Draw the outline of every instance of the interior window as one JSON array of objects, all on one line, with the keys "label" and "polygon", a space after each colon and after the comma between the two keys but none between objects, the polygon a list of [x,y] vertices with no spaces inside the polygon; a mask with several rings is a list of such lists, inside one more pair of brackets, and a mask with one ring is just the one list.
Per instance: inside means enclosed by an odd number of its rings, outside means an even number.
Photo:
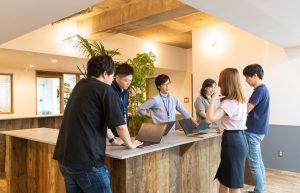
[{"label": "interior window", "polygon": [[69,98],[74,87],[79,79],[79,74],[63,73],[59,72],[55,72],[37,71],[37,115],[54,115],[63,113]]},{"label": "interior window", "polygon": [[66,105],[73,89],[76,83],[77,75],[75,74],[64,74],[64,107],[66,107]]},{"label": "interior window", "polygon": [[6,114],[13,113],[12,102],[12,74],[0,74],[0,114]]},{"label": "interior window", "polygon": [[37,77],[37,113],[38,115],[59,114],[61,113],[60,108],[60,79],[58,78],[51,78]]}]

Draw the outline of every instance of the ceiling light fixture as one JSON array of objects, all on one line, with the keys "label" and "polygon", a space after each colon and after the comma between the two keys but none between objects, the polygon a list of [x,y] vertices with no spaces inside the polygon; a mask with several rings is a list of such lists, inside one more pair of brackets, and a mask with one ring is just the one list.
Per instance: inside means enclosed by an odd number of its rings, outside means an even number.
[{"label": "ceiling light fixture", "polygon": [[51,59],[52,64],[53,63],[56,63],[58,61],[55,59]]}]

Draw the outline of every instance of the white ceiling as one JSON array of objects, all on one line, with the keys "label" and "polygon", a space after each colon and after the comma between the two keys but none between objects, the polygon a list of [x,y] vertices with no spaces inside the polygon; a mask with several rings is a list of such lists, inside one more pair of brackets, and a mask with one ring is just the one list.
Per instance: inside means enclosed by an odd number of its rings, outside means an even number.
[{"label": "white ceiling", "polygon": [[[94,4],[100,3],[101,0],[70,1],[66,0],[53,0],[43,1],[33,0],[21,1],[15,0],[3,1],[0,2],[0,24],[1,28],[0,33],[0,66],[7,65],[11,66],[16,65],[23,66],[28,66],[28,63],[38,61],[39,64],[46,64],[38,68],[53,69],[54,65],[56,70],[67,71],[61,66],[67,66],[72,63],[72,68],[68,67],[69,71],[74,68],[74,64],[80,64],[86,60],[81,58],[67,57],[65,53],[53,52],[54,46],[51,47],[52,52],[45,52],[44,48],[48,46],[47,41],[48,38],[44,30],[46,26],[53,22],[85,9]],[[208,0],[179,0],[185,3],[237,27],[280,46],[286,48],[300,46],[300,13],[299,9],[300,5],[300,0],[266,0],[262,1],[258,0]],[[17,45],[16,42],[20,42],[20,36],[27,34],[33,31],[36,33],[41,33],[39,37],[44,36],[46,41],[32,39],[32,43],[37,43],[43,50],[34,53],[25,48],[28,44]],[[52,57],[58,58],[65,65],[53,64],[48,64]],[[15,45],[13,46],[6,46],[4,45]]]},{"label": "white ceiling", "polygon": [[[70,72],[74,73],[75,72],[79,73],[78,72],[77,66],[81,68],[82,70],[82,65],[87,63],[87,59],[82,58],[78,58],[65,56],[49,54],[39,53],[35,52],[23,51],[7,49],[0,48],[0,55],[1,67],[10,67],[17,68],[28,69],[30,65],[34,65],[34,70],[53,71]],[[57,60],[55,61],[57,62],[52,62],[53,59]]]},{"label": "white ceiling", "polygon": [[24,1],[16,0],[1,0],[0,3],[0,44],[4,43],[17,37],[51,23],[65,17],[80,11],[86,9],[94,4],[101,2],[103,0],[83,0],[79,1],[61,0],[28,0]]},{"label": "white ceiling", "polygon": [[300,4],[300,0],[195,0],[179,0],[208,14],[246,31],[261,38],[285,48],[295,47],[300,46],[300,10],[299,12]]}]

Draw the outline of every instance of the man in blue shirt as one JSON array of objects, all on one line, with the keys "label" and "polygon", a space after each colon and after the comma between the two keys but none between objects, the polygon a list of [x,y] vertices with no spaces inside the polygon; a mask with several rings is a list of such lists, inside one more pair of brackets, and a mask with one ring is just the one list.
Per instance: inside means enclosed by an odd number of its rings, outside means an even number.
[{"label": "man in blue shirt", "polygon": [[[246,81],[254,90],[248,102],[247,107],[248,115],[246,125],[248,129],[247,129],[245,133],[248,144],[249,151],[248,154],[248,159],[249,167],[251,171],[255,184],[254,193],[264,193],[265,177],[265,170],[264,165],[261,154],[261,146],[260,144],[264,137],[268,133],[269,127],[270,99],[269,92],[266,86],[262,82],[264,74],[263,68],[258,64],[252,64],[245,67],[243,71]],[[253,193],[253,191],[249,191],[249,193]]]},{"label": "man in blue shirt", "polygon": [[[190,114],[187,111],[184,107],[175,96],[170,95],[171,86],[171,82],[170,77],[164,74],[162,74],[157,76],[155,80],[155,84],[159,92],[159,94],[150,99],[138,107],[138,112],[142,115],[146,116],[147,114],[146,110],[149,108],[152,121],[156,124],[159,123],[174,121],[176,120],[176,111],[180,112],[184,118],[191,118]],[[193,119],[192,119],[195,125],[199,124]],[[173,126],[172,130],[174,131],[175,130],[175,126]]]}]

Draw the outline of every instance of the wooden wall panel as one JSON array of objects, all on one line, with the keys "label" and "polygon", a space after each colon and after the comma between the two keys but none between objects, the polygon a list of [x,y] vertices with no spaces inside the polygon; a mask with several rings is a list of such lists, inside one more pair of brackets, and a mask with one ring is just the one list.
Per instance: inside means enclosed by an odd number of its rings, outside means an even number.
[{"label": "wooden wall panel", "polygon": [[220,161],[220,137],[216,137],[197,142],[183,145],[163,150],[142,155],[124,160],[118,160],[106,157],[106,164],[111,174],[111,184],[113,192],[124,193],[138,193],[142,192],[149,193],[196,193],[200,192],[211,193],[217,193],[219,184],[214,178],[217,169]]},{"label": "wooden wall panel", "polygon": [[7,136],[7,148],[9,148],[7,155],[6,162],[7,184],[7,189],[8,193],[65,193],[64,180],[60,173],[58,168],[57,161],[53,160],[52,158],[54,150],[54,146],[49,144],[41,143],[19,138]]},{"label": "wooden wall panel", "polygon": [[[6,130],[29,129],[30,128],[38,128],[42,127],[53,128],[59,129],[62,121],[62,116],[55,116],[53,117],[44,117],[28,118],[12,119],[4,120],[0,120],[0,129],[1,131]],[[5,171],[4,173],[5,167],[5,136],[1,134],[0,135],[0,178],[5,178]]]}]

